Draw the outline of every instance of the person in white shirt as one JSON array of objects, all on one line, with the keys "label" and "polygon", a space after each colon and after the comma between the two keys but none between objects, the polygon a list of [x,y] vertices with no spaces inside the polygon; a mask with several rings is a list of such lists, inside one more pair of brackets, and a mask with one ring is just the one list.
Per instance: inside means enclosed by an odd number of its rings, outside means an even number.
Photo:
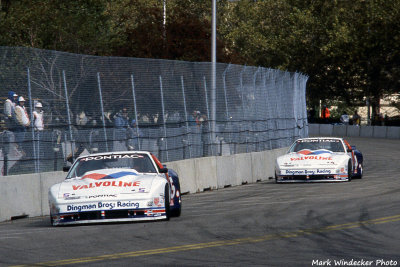
[{"label": "person in white shirt", "polygon": [[24,149],[22,147],[24,143],[25,137],[25,133],[28,126],[29,128],[30,122],[30,121],[26,110],[24,104],[25,104],[25,100],[21,95],[18,99],[18,102],[15,108],[15,112],[16,122],[17,125],[15,129],[16,142],[17,142],[20,149]]},{"label": "person in white shirt", "polygon": [[349,123],[350,118],[348,114],[345,112],[344,112],[342,116],[341,114],[340,120],[343,124],[348,125]]},{"label": "person in white shirt", "polygon": [[15,108],[18,97],[18,95],[13,91],[9,91],[8,93],[8,97],[5,102],[4,105],[4,107],[5,123],[8,130],[14,130],[15,124],[14,120],[15,116]]},{"label": "person in white shirt", "polygon": [[15,114],[18,126],[23,129],[24,129],[30,125],[30,121],[25,107],[24,104],[25,104],[25,100],[21,95],[18,99],[18,103],[15,108]]},{"label": "person in white shirt", "polygon": [[35,105],[35,110],[33,111],[34,123],[34,129],[37,131],[41,131],[44,129],[43,112],[42,107],[43,107],[41,103],[39,102],[38,101]]}]

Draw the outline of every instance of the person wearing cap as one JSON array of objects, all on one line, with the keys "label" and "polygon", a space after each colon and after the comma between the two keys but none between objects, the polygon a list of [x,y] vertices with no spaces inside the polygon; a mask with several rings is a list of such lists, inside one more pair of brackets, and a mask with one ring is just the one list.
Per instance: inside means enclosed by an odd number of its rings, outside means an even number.
[{"label": "person wearing cap", "polygon": [[16,122],[17,126],[15,127],[16,137],[16,141],[21,149],[22,149],[23,142],[25,138],[25,135],[26,129],[30,124],[29,116],[28,115],[24,105],[25,103],[25,99],[21,96],[19,96],[17,106],[16,104],[15,111]]},{"label": "person wearing cap", "polygon": [[14,91],[9,91],[8,93],[8,97],[4,104],[4,107],[5,123],[8,130],[13,130],[15,126],[15,120],[14,122],[15,112],[15,108],[18,96]]},{"label": "person wearing cap", "polygon": [[25,100],[21,95],[18,99],[18,102],[15,108],[15,114],[17,122],[17,128],[24,130],[30,125],[30,121],[26,109],[24,105],[25,104]]},{"label": "person wearing cap", "polygon": [[41,131],[44,129],[43,112],[42,107],[43,107],[41,103],[39,102],[38,101],[35,105],[35,110],[33,111],[34,123],[34,129],[37,131]]}]

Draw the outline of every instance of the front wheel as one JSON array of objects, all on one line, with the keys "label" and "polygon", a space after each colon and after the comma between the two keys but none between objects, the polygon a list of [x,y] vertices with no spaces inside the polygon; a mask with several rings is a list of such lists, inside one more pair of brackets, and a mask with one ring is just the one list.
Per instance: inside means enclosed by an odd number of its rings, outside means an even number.
[{"label": "front wheel", "polygon": [[349,161],[348,166],[348,181],[350,182],[352,178],[353,173],[352,170],[352,166],[351,161]]},{"label": "front wheel", "polygon": [[167,183],[165,186],[164,194],[165,210],[166,216],[166,220],[169,220],[170,218],[170,193],[169,186]]}]

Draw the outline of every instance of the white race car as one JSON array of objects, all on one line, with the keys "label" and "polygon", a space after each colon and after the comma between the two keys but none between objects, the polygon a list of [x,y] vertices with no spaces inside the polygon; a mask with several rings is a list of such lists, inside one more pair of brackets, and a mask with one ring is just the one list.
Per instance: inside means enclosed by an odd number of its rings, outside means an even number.
[{"label": "white race car", "polygon": [[79,157],[70,168],[63,169],[69,171],[65,180],[61,183],[53,185],[49,190],[49,198],[50,216],[52,225],[110,222],[121,221],[154,220],[167,219],[171,216],[179,216],[181,209],[181,201],[179,179],[175,172],[164,167],[155,156],[148,152],[136,151],[126,151],[124,152],[102,153]]},{"label": "white race car", "polygon": [[363,157],[360,151],[349,145],[347,141],[341,138],[318,137],[316,138],[304,138],[296,140],[289,149],[288,153],[277,158],[275,170],[275,179],[277,183],[294,182],[303,182],[350,181],[353,177],[357,177],[361,178],[363,173]]}]

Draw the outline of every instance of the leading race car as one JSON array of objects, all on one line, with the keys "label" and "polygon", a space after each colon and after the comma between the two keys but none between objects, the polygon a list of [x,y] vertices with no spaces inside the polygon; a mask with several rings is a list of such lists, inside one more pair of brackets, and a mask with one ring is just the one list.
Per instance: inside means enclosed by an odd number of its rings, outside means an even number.
[{"label": "leading race car", "polygon": [[127,151],[123,152],[100,153],[79,157],[70,168],[64,169],[69,171],[65,180],[61,183],[52,186],[49,190],[49,196],[50,216],[52,225],[56,225],[126,221],[153,220],[168,219],[172,216],[179,216],[181,211],[181,204],[180,187],[178,175],[172,170],[165,168],[155,156],[148,152],[138,151]]},{"label": "leading race car", "polygon": [[354,177],[362,178],[363,172],[363,157],[361,152],[354,147],[350,146],[348,142],[341,138],[318,137],[314,138],[304,138],[296,140],[289,149],[288,153],[276,159],[275,176],[276,183],[299,182],[323,182],[330,181],[334,182],[345,181],[349,181]]}]

